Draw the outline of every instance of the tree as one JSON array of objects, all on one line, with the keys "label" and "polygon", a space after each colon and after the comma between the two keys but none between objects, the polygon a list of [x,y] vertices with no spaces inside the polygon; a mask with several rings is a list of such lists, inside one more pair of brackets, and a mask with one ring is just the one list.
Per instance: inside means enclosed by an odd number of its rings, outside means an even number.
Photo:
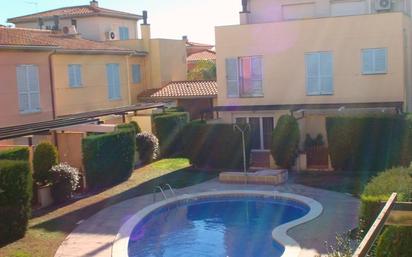
[{"label": "tree", "polygon": [[188,76],[189,80],[216,80],[216,65],[214,62],[205,60],[203,61],[199,61],[195,64],[194,68],[190,71],[189,70]]}]

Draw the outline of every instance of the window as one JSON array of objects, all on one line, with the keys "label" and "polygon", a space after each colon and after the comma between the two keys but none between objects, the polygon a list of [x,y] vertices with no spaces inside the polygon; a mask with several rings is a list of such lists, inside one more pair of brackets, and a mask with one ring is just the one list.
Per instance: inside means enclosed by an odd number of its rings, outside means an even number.
[{"label": "window", "polygon": [[374,49],[363,49],[362,52],[362,73],[365,74],[383,74],[387,73],[387,48],[378,48]]},{"label": "window", "polygon": [[119,34],[120,40],[128,40],[129,38],[129,31],[128,27],[119,27]]},{"label": "window", "polygon": [[119,64],[108,64],[106,65],[106,69],[108,84],[108,98],[111,100],[117,100],[121,99],[120,81]]},{"label": "window", "polygon": [[274,117],[238,117],[234,119],[236,124],[249,124],[251,130],[250,134],[251,138],[251,146],[253,150],[266,150],[270,149],[272,137],[274,126]]},{"label": "window", "polygon": [[139,64],[133,64],[132,67],[132,75],[133,83],[137,84],[140,83],[141,83],[141,68]]},{"label": "window", "polygon": [[242,57],[235,59],[226,59],[227,85],[227,91],[228,97],[259,97],[263,96],[262,81],[262,58],[259,56],[254,56],[250,57]]},{"label": "window", "polygon": [[333,58],[331,52],[316,52],[314,53],[309,53],[305,54],[306,72],[306,85],[307,95],[332,95],[334,90],[333,87]]},{"label": "window", "polygon": [[40,104],[39,74],[38,67],[35,65],[19,65],[16,69],[19,99],[19,109],[21,113],[28,113],[39,112],[41,111]]},{"label": "window", "polygon": [[71,24],[73,27],[74,25],[77,30],[77,20],[76,19],[72,19],[71,22]]},{"label": "window", "polygon": [[82,86],[82,77],[81,70],[82,66],[78,64],[71,64],[69,65],[68,66],[69,85],[69,86],[73,88],[77,88]]}]

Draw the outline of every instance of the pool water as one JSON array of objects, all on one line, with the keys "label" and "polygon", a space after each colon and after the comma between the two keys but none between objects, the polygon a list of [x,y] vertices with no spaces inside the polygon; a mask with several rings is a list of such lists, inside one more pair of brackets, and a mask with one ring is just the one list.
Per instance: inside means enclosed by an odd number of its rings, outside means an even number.
[{"label": "pool water", "polygon": [[237,197],[235,198],[224,198],[206,199],[177,204],[163,208],[152,213],[135,227],[130,238],[128,252],[131,257],[244,257],[280,257],[284,251],[284,247],[272,240],[272,230],[280,225],[304,216],[308,213],[309,207],[292,201],[268,199],[261,197]]}]

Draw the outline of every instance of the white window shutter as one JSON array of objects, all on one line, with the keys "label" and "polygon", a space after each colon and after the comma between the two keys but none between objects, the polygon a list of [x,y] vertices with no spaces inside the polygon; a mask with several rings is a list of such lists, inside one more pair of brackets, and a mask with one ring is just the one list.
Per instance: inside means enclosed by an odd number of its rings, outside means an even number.
[{"label": "white window shutter", "polygon": [[228,58],[230,59],[226,59],[226,67],[227,87],[227,96],[231,98],[239,97],[239,76],[238,59],[236,58]]},{"label": "white window shutter", "polygon": [[17,78],[17,82],[19,101],[19,111],[21,112],[25,112],[29,111],[29,96],[27,78],[27,70],[26,66],[17,66],[16,71]]},{"label": "white window shutter", "polygon": [[375,73],[386,73],[387,71],[387,49],[385,48],[381,48],[377,49],[374,49],[374,65],[375,63],[374,69]]},{"label": "white window shutter", "polygon": [[320,56],[320,84],[321,94],[324,95],[328,95],[333,94],[333,57],[332,53],[328,52],[323,52],[319,54]]},{"label": "white window shutter", "polygon": [[320,59],[318,54],[316,53],[308,53],[310,54],[305,54],[306,72],[306,85],[307,95],[319,95],[320,93],[320,82],[319,78],[320,70]]}]

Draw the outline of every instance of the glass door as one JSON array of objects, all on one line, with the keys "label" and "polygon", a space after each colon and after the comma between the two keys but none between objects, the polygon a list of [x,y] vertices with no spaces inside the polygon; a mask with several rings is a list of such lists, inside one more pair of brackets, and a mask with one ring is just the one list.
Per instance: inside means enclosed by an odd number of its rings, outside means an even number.
[{"label": "glass door", "polygon": [[239,117],[234,120],[238,124],[244,124],[248,123],[250,125],[251,133],[251,138],[252,150],[269,150],[271,146],[272,137],[272,133],[274,128],[274,117]]}]

